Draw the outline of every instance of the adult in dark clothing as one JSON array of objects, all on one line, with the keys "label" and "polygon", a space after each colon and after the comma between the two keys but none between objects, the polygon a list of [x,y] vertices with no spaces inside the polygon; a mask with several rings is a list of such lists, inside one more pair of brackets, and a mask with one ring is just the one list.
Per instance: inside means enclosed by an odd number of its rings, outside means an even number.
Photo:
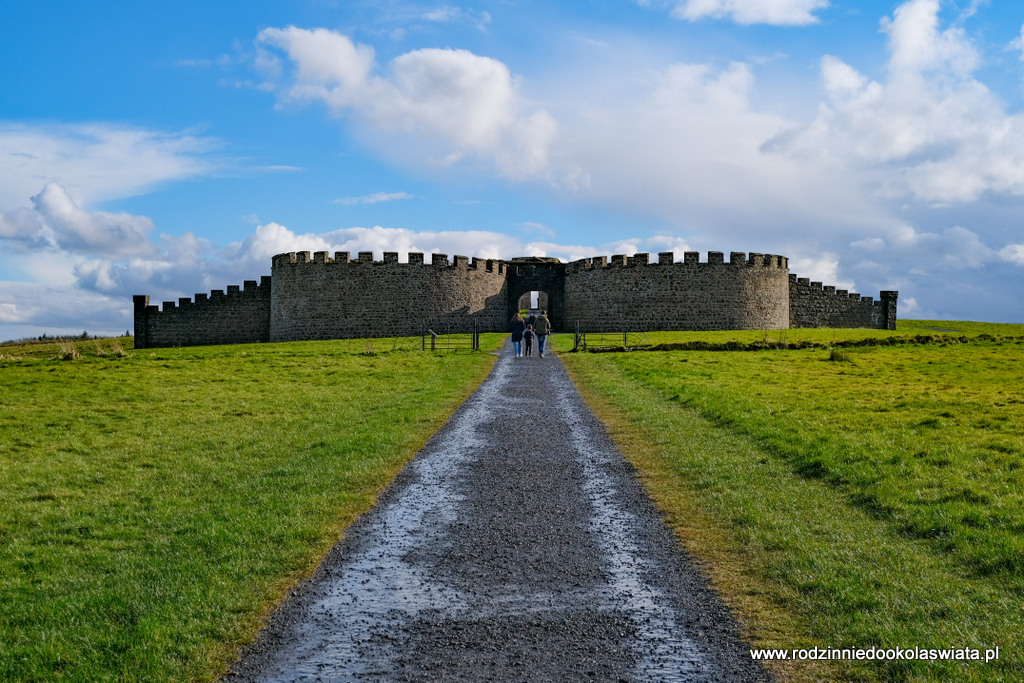
[{"label": "adult in dark clothing", "polygon": [[545,346],[547,337],[550,332],[550,323],[546,315],[542,312],[535,321],[534,330],[537,340],[539,357],[544,358]]},{"label": "adult in dark clothing", "polygon": [[521,315],[517,312],[510,323],[511,339],[516,359],[522,356],[522,342],[526,326]]}]

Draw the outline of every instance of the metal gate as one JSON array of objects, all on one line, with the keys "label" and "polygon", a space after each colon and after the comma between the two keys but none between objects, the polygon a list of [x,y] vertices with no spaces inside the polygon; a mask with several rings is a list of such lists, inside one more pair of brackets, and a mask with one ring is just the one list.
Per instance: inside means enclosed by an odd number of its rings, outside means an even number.
[{"label": "metal gate", "polygon": [[645,331],[631,331],[625,328],[620,332],[616,331],[588,332],[581,330],[579,323],[577,321],[574,332],[574,346],[573,351],[598,351],[619,350],[628,351],[652,346],[652,342]]},{"label": "metal gate", "polygon": [[421,350],[442,351],[471,350],[479,350],[480,346],[479,340],[480,336],[477,321],[473,320],[471,332],[452,332],[449,326],[436,325],[430,326],[423,324],[421,338]]}]

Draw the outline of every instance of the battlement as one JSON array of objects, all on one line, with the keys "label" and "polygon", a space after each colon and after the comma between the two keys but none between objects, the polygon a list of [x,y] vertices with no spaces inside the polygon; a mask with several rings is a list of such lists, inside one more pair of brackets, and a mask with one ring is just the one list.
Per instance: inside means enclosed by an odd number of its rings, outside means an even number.
[{"label": "battlement", "polygon": [[645,266],[659,267],[664,266],[726,266],[788,270],[788,258],[783,256],[753,252],[730,252],[728,262],[726,262],[724,252],[708,251],[706,261],[700,261],[700,252],[685,252],[683,261],[676,261],[674,252],[658,252],[657,261],[652,262],[650,253],[640,252],[632,256],[620,255],[589,257],[570,262],[567,266],[567,273],[577,273],[591,270],[609,268],[625,268]]},{"label": "battlement", "polygon": [[161,346],[238,343],[266,341],[272,296],[272,276],[264,276],[259,280],[245,280],[242,286],[230,285],[224,290],[213,290],[209,293],[196,293],[193,299],[183,297],[175,301],[163,301],[162,306],[150,305],[149,295],[133,296],[136,348],[147,348]]},{"label": "battlement", "polygon": [[873,303],[873,297],[867,296],[862,296],[858,293],[848,292],[849,290],[837,289],[833,286],[825,286],[820,282],[813,282],[808,278],[801,278],[794,274],[789,275],[791,289],[805,289],[809,292],[820,293],[826,296],[834,296],[842,299],[847,298],[852,300],[870,304]]},{"label": "battlement", "polygon": [[133,295],[134,311],[139,312],[143,311],[154,312],[167,312],[185,309],[196,306],[204,306],[212,304],[219,304],[225,301],[270,297],[272,277],[263,275],[258,283],[256,280],[246,280],[241,287],[237,285],[230,285],[224,290],[212,290],[209,294],[203,293],[195,293],[194,298],[182,297],[175,301],[163,301],[162,306],[150,305],[150,297],[146,295]]},{"label": "battlement", "polygon": [[885,329],[895,329],[896,313],[898,293],[894,291],[881,291],[878,300],[816,281],[790,274],[789,278],[791,327],[865,327]]},{"label": "battlement", "polygon": [[579,259],[567,264],[550,257],[522,257],[504,260],[410,251],[401,262],[398,252],[387,251],[377,261],[372,251],[349,252],[299,251],[274,255],[269,276],[186,298],[151,306],[147,295],[134,296],[136,347],[418,335],[424,325],[444,320],[446,325],[493,332],[504,331],[526,292],[544,292],[544,306],[555,329],[568,329],[575,324],[594,331],[606,329],[687,330],[772,329],[791,327],[858,327],[895,328],[897,292],[882,291],[879,301],[791,274],[787,257],[757,252],[705,252],[688,251],[678,260],[673,252],[624,254]]},{"label": "battlement", "polygon": [[504,274],[509,263],[500,259],[485,259],[456,255],[449,262],[447,254],[431,253],[429,261],[425,261],[425,254],[421,252],[409,252],[405,262],[399,261],[399,252],[383,252],[383,260],[374,260],[373,251],[358,252],[356,259],[351,258],[351,252],[337,251],[332,256],[326,251],[317,251],[312,254],[312,259],[309,251],[281,253],[272,257],[272,268],[310,264],[329,266],[345,265],[351,266],[416,267],[447,268],[465,270],[478,270],[498,274]]}]

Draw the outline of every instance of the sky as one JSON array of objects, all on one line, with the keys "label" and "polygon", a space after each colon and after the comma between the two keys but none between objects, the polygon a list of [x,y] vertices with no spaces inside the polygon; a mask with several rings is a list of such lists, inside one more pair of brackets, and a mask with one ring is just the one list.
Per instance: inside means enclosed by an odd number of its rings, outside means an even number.
[{"label": "sky", "polygon": [[60,334],[119,334],[132,328],[132,294],[148,294],[155,304],[270,275],[270,256],[287,251],[359,251],[436,252],[491,258],[538,255],[572,260],[597,255],[698,251],[773,253],[789,257],[790,272],[868,296],[898,289],[900,318],[1024,322],[1024,4],[1005,0],[591,0],[580,2],[505,0],[470,2],[271,0],[157,3],[52,1],[3,3],[0,82],[0,340]]}]

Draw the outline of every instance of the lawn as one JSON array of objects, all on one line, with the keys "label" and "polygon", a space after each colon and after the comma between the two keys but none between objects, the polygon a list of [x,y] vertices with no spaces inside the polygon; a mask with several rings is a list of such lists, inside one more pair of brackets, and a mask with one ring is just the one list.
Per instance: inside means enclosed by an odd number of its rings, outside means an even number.
[{"label": "lawn", "polygon": [[[753,640],[764,647],[1000,648],[1000,660],[988,663],[861,662],[793,663],[776,669],[793,680],[1024,680],[1019,634],[1024,626],[1024,473],[1024,326],[901,320],[896,331],[835,330],[657,333],[655,343],[761,350],[676,350],[571,355],[572,334],[551,339],[592,406],[596,408],[682,541],[703,563],[715,586],[740,616]],[[210,680],[218,675],[291,585],[310,573],[325,552],[485,375],[495,358],[487,353],[434,354],[401,349],[390,339],[135,350],[129,341],[78,342],[78,355],[56,345],[0,346],[0,680]],[[506,335],[483,335],[484,350],[499,347]]]},{"label": "lawn", "polygon": [[[845,341],[864,340],[866,331],[789,330],[809,340],[831,340],[834,348],[745,351],[666,351],[562,355],[576,381],[604,419],[683,542],[705,563],[717,588],[738,611],[757,644],[773,647],[1001,648],[999,662],[959,664],[912,662],[799,664],[779,668],[790,678],[872,680],[1024,680],[1024,660],[1019,651],[1024,599],[1024,327],[904,320],[896,332],[875,332],[881,336],[926,337],[925,342],[838,349]],[[713,333],[704,340],[756,342],[754,333]],[[694,333],[662,333],[684,341],[702,338]],[[556,338],[562,348],[572,345],[568,337]]]},{"label": "lawn", "polygon": [[[211,680],[224,670],[241,644],[252,638],[266,614],[295,582],[308,575],[334,542],[489,371],[495,356],[484,352],[438,353],[399,350],[391,339],[133,350],[128,339],[77,342],[78,356],[55,345],[0,346],[0,654],[0,680]],[[493,350],[504,341],[503,335],[483,335],[482,347]]]}]

